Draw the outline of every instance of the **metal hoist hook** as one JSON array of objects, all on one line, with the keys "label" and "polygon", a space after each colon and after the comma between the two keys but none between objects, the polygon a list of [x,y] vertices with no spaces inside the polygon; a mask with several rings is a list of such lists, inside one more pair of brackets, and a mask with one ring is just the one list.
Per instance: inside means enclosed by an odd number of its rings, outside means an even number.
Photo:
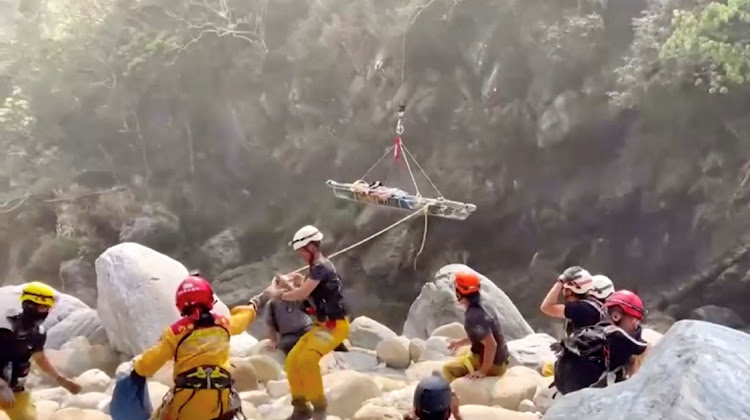
[{"label": "metal hoist hook", "polygon": [[399,105],[398,110],[398,118],[396,128],[396,132],[398,136],[402,135],[404,131],[404,127],[402,123],[402,119],[405,113],[405,105]]}]

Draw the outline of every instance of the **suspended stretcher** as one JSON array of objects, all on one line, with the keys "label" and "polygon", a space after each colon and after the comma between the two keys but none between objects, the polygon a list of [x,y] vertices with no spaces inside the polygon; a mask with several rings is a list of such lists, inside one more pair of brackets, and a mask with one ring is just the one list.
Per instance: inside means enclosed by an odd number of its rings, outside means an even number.
[{"label": "suspended stretcher", "polygon": [[[344,183],[331,180],[326,181],[326,185],[332,189],[335,197],[341,199],[367,204],[373,204],[412,212],[423,210],[426,215],[456,220],[464,220],[476,210],[476,205],[445,199],[435,185],[403,143],[401,136],[404,130],[402,123],[404,107],[400,106],[398,112],[398,119],[394,143],[374,165],[358,180],[352,183]],[[368,183],[365,179],[370,172],[387,156],[393,153],[395,161],[403,160],[414,185],[415,193],[411,193],[397,188],[393,188],[383,185],[379,182]],[[413,162],[435,190],[437,194],[436,198],[422,197],[415,179],[409,159]]]},{"label": "suspended stretcher", "polygon": [[416,211],[426,207],[427,215],[458,220],[465,220],[476,209],[476,205],[472,204],[438,198],[428,198],[407,193],[400,189],[378,186],[374,188],[368,186],[366,182],[360,180],[354,183],[340,183],[329,179],[326,183],[332,189],[335,197],[342,199],[368,204],[375,204],[402,210]]}]

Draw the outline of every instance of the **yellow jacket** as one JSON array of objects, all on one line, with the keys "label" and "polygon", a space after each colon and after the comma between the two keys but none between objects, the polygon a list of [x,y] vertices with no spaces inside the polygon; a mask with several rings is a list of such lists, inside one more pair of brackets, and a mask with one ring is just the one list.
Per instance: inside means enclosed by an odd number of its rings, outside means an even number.
[{"label": "yellow jacket", "polygon": [[166,363],[173,358],[174,362],[173,377],[200,366],[219,366],[230,371],[229,358],[230,336],[244,332],[257,316],[254,306],[240,306],[232,309],[229,317],[215,314],[216,326],[195,329],[193,321],[185,316],[169,327],[165,329],[158,343],[146,350],[134,360],[134,369],[137,374],[146,377],[152,376]]}]

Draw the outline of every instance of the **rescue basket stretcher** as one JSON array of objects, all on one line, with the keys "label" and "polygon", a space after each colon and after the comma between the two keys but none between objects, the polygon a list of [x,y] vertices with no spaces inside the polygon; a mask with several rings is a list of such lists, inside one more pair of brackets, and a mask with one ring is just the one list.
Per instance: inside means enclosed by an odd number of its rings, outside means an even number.
[{"label": "rescue basket stretcher", "polygon": [[448,200],[444,198],[429,198],[411,194],[399,189],[382,187],[372,188],[362,181],[358,181],[354,183],[340,183],[329,179],[325,184],[332,189],[335,197],[341,199],[368,204],[375,204],[391,208],[409,211],[415,211],[426,208],[426,215],[456,220],[465,220],[478,208],[474,204]]}]

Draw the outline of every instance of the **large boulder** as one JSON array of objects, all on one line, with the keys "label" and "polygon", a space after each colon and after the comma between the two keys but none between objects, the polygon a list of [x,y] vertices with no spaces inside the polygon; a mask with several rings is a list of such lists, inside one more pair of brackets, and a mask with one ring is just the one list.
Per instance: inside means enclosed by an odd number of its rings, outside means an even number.
[{"label": "large boulder", "polygon": [[32,400],[37,401],[51,401],[56,403],[59,405],[65,402],[72,394],[68,391],[61,387],[57,387],[53,388],[48,388],[36,390],[32,390],[31,393]]},{"label": "large boulder", "polygon": [[[179,262],[167,256],[141,245],[134,243],[123,243],[110,248],[97,258],[95,264],[97,275],[98,301],[97,310],[112,347],[129,356],[134,356],[156,343],[165,328],[180,318],[174,302],[177,286],[188,274],[188,270]],[[217,313],[228,315],[230,310],[220,301],[214,306]]]},{"label": "large boulder", "polygon": [[164,207],[160,205],[145,205],[142,210],[142,214],[124,225],[119,236],[120,242],[125,243],[137,243],[152,248],[161,252],[170,252],[176,248],[181,238],[179,223],[179,218]]},{"label": "large boulder", "polygon": [[442,374],[442,369],[445,362],[439,361],[422,361],[424,362],[413,363],[406,371],[406,376],[410,382],[417,382],[421,380],[426,377],[430,376],[434,373]]},{"label": "large boulder", "polygon": [[380,341],[391,338],[396,338],[398,335],[387,327],[372,319],[365,316],[359,316],[353,320],[350,327],[349,338],[353,346],[371,350],[375,350]]},{"label": "large boulder", "polygon": [[451,386],[459,398],[462,404],[473,404],[491,406],[500,406],[514,411],[524,399],[533,399],[538,387],[542,384],[542,377],[538,372],[523,366],[511,367],[502,377],[488,377],[476,380],[465,378],[459,378],[452,382]]},{"label": "large boulder", "polygon": [[324,376],[323,381],[328,401],[328,413],[343,418],[350,418],[358,411],[364,401],[376,397],[380,395],[380,390],[375,382],[370,376],[355,371],[347,370],[332,373]]},{"label": "large boulder", "polygon": [[101,405],[106,404],[106,401],[111,400],[110,396],[102,392],[86,392],[75,395],[73,395],[62,404],[62,408],[67,408],[71,407],[74,408],[96,410]]},{"label": "large boulder", "polygon": [[247,357],[253,354],[252,352],[254,348],[258,345],[258,340],[250,334],[244,332],[240,334],[235,335],[230,338],[230,356],[235,357]]},{"label": "large boulder", "polygon": [[352,370],[360,372],[371,372],[377,369],[380,364],[376,351],[354,347],[351,347],[348,352],[331,352],[324,356],[320,361],[321,371],[325,373],[340,370]]},{"label": "large boulder", "polygon": [[207,240],[201,248],[203,252],[210,260],[212,268],[215,272],[221,272],[228,268],[237,267],[242,260],[242,253],[240,244],[237,238],[237,232],[231,228],[221,232]]},{"label": "large boulder", "polygon": [[[457,307],[453,282],[453,274],[458,271],[475,271],[463,264],[452,264],[444,267],[436,273],[434,279],[423,286],[419,295],[410,307],[407,319],[404,325],[403,335],[412,338],[428,338],[437,327],[455,322],[464,322],[464,311]],[[481,293],[485,307],[489,311],[499,320],[504,336],[510,340],[522,338],[534,332],[506,294],[490,280],[477,272],[481,279]]]},{"label": "large boulder", "polygon": [[[55,367],[68,377],[74,377],[92,369],[99,369],[107,373],[114,373],[121,360],[121,356],[108,345],[91,345],[85,337],[76,337],[63,345],[59,350],[51,349],[45,350],[45,353]],[[41,377],[46,380],[50,376],[44,375]]]},{"label": "large boulder", "polygon": [[96,280],[96,273],[92,263],[82,258],[64,261],[60,266],[59,275],[62,285],[62,291],[75,296],[88,305],[94,307],[97,299]]},{"label": "large boulder", "polygon": [[111,420],[111,416],[95,410],[70,407],[68,408],[64,408],[58,411],[51,416],[50,420]]},{"label": "large boulder", "polygon": [[410,343],[408,339],[404,337],[387,338],[378,343],[376,349],[377,359],[385,363],[386,366],[396,369],[407,369],[411,363],[409,347]]},{"label": "large boulder", "polygon": [[49,420],[55,412],[59,411],[60,405],[58,402],[44,400],[34,401],[36,408],[37,416],[37,420]]},{"label": "large boulder", "polygon": [[499,407],[492,407],[477,405],[467,405],[460,408],[462,419],[467,420],[487,420],[491,419],[504,420],[539,420],[541,417],[533,413],[523,412],[519,412]]},{"label": "large boulder", "polygon": [[102,393],[106,391],[112,379],[104,372],[98,369],[91,369],[78,376],[75,380],[82,388],[81,393],[103,392]]},{"label": "large boulder", "polygon": [[352,418],[352,420],[399,420],[403,419],[403,413],[393,407],[385,407],[367,403],[356,412]]},{"label": "large boulder", "polygon": [[452,357],[454,355],[453,351],[449,350],[449,345],[451,340],[447,337],[441,336],[433,336],[425,340],[414,338],[410,341],[410,356],[414,362],[433,361],[442,361]]},{"label": "large boulder", "polygon": [[464,325],[458,322],[454,322],[439,327],[432,331],[430,337],[445,337],[452,340],[455,339],[462,339],[467,337]]},{"label": "large boulder", "polygon": [[745,374],[750,368],[750,335],[714,324],[700,321],[683,320],[674,324],[646,359],[638,373],[628,380],[603,389],[585,389],[565,396],[550,407],[545,416],[545,420],[558,420],[574,418],[584,418],[588,420],[628,420],[634,418],[672,420],[737,419],[750,418],[750,385],[745,379]]},{"label": "large boulder", "polygon": [[510,365],[515,366],[520,365],[528,367],[540,372],[545,363],[556,361],[556,354],[551,350],[550,346],[557,341],[552,337],[547,334],[533,334],[518,340],[512,340],[507,343],[510,356]]},{"label": "large boulder", "polygon": [[53,326],[48,330],[47,335],[46,348],[54,349],[58,349],[73,338],[78,337],[86,337],[90,344],[108,344],[108,339],[106,333],[102,325],[98,314],[96,310],[89,308],[82,308],[72,313],[64,319]]},{"label": "large boulder", "polygon": [[731,309],[714,305],[706,305],[699,308],[692,310],[689,315],[689,319],[704,321],[714,323],[728,327],[738,329],[744,328],[747,324],[736,312]]},{"label": "large boulder", "polygon": [[[413,403],[414,395],[417,383],[412,384],[395,390],[385,392],[377,397],[364,401],[363,407],[370,407],[366,410],[363,410],[363,413],[358,412],[355,418],[366,417],[365,413],[379,412],[396,410],[400,413],[403,414],[409,411],[413,408]],[[388,408],[391,410],[374,410],[372,407]]]}]

